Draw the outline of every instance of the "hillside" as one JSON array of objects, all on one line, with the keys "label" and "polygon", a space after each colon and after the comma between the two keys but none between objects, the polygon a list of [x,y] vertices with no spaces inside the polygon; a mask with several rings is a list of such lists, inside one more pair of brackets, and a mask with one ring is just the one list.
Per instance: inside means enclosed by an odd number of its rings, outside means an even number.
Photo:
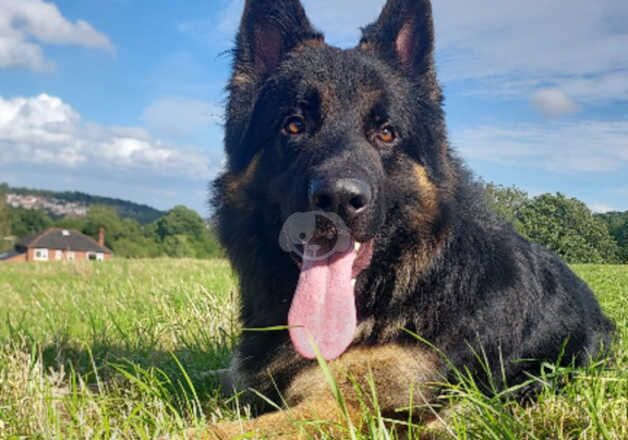
[{"label": "hillside", "polygon": [[104,205],[115,209],[121,217],[133,219],[144,225],[153,222],[164,215],[165,213],[149,206],[118,199],[92,195],[80,192],[58,192],[54,191],[12,187],[6,184],[0,184],[0,193],[7,193],[7,202],[10,206],[31,209],[42,209],[54,218],[67,217],[84,217],[89,207],[95,205]]}]

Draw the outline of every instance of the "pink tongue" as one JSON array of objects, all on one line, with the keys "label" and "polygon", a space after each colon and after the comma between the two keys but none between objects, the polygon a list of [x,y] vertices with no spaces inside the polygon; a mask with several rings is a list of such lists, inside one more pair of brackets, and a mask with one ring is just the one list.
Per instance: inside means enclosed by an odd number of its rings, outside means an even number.
[{"label": "pink tongue", "polygon": [[352,247],[350,251],[334,255],[328,259],[321,261],[304,260],[298,283],[288,316],[289,333],[296,350],[305,358],[312,359],[316,357],[312,341],[326,360],[333,360],[340,356],[351,343],[357,326],[357,318],[352,280],[352,270],[357,254]]}]

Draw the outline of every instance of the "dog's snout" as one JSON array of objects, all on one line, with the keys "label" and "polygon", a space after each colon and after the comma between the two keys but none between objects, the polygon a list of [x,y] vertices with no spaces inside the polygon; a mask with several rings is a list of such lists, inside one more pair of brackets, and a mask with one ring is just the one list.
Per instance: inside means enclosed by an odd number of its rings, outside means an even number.
[{"label": "dog's snout", "polygon": [[350,222],[354,221],[359,215],[366,211],[372,202],[372,191],[370,186],[365,182],[361,180],[350,178],[345,178],[341,179],[330,180],[320,179],[313,179],[310,183],[308,190],[308,195],[311,208],[339,214],[345,221]]}]

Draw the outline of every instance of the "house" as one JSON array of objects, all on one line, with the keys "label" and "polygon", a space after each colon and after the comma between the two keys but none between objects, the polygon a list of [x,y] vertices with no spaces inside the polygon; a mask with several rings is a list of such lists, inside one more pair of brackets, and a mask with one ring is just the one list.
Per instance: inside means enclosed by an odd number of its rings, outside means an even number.
[{"label": "house", "polygon": [[99,240],[97,241],[77,231],[55,228],[51,228],[41,233],[26,237],[19,241],[14,250],[0,255],[0,261],[15,262],[64,261],[104,261],[109,259],[114,255],[104,244],[104,229],[99,230]]}]

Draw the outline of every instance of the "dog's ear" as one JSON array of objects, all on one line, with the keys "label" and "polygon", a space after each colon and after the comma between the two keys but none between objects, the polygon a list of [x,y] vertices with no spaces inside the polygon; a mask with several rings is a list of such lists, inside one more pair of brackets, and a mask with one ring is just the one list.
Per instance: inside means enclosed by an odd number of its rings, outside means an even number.
[{"label": "dog's ear", "polygon": [[372,24],[363,29],[363,36],[359,46],[362,50],[371,51],[391,64],[412,76],[417,77],[433,72],[434,30],[431,4],[430,0],[388,0],[378,20]]},{"label": "dog's ear", "polygon": [[323,42],[323,36],[312,27],[299,0],[247,0],[245,6],[238,35],[235,56],[234,82],[254,82],[267,76],[278,66],[286,54],[300,44],[308,41],[317,42]]},{"label": "dog's ear", "polygon": [[299,0],[246,0],[234,52],[234,62],[232,76],[228,89],[230,93],[227,115],[225,138],[226,151],[228,156],[228,168],[235,172],[240,171],[250,162],[257,150],[255,141],[246,142],[245,137],[248,132],[248,123],[256,98],[258,87],[278,66],[289,52],[301,44],[323,44],[323,36],[312,27]]}]

